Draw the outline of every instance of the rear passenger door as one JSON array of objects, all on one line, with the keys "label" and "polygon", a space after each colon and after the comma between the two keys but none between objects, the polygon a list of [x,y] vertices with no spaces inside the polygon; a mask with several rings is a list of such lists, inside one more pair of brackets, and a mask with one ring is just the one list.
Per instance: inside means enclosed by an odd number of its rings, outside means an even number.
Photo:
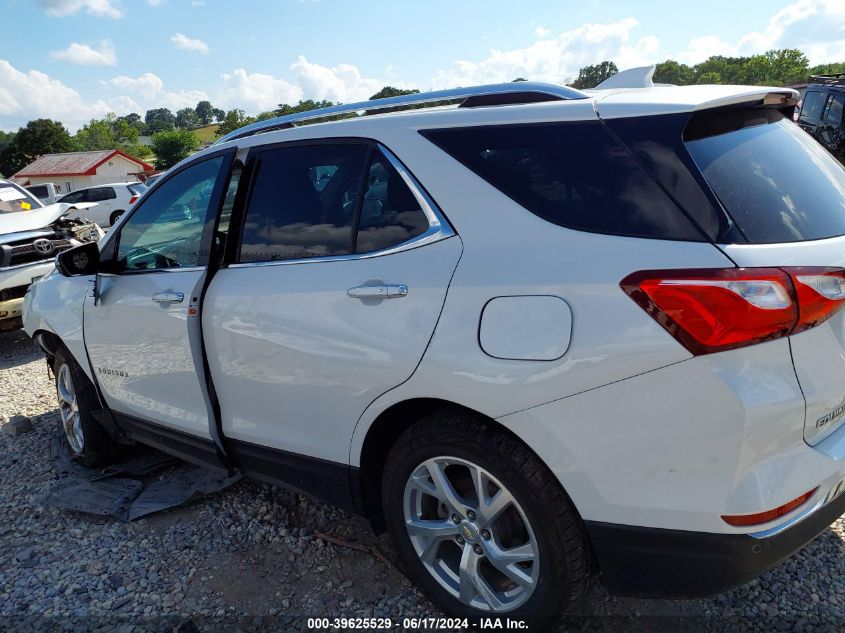
[{"label": "rear passenger door", "polygon": [[[449,283],[462,249],[459,239],[413,177],[389,151],[371,142],[344,139],[308,144],[286,144],[259,149],[251,155],[240,184],[247,189],[243,203],[237,203],[230,227],[227,261],[212,280],[204,302],[203,323],[211,373],[220,404],[223,432],[237,454],[256,450],[254,445],[284,451],[347,464],[350,438],[359,416],[375,398],[409,378],[423,355],[439,316]],[[273,449],[265,455],[265,463],[273,463]]]}]

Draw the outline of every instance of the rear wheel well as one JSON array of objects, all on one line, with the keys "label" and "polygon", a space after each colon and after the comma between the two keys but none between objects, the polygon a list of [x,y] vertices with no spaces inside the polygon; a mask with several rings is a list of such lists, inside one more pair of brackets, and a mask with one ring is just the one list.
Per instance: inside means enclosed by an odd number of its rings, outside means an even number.
[{"label": "rear wheel well", "polygon": [[463,412],[477,419],[479,418],[512,436],[514,434],[495,420],[476,411],[449,401],[432,398],[417,398],[395,404],[380,414],[374,421],[367,432],[361,452],[359,463],[358,480],[354,482],[356,494],[360,494],[359,505],[377,533],[385,532],[381,494],[381,482],[388,454],[401,435],[416,422],[438,411],[448,409]]}]

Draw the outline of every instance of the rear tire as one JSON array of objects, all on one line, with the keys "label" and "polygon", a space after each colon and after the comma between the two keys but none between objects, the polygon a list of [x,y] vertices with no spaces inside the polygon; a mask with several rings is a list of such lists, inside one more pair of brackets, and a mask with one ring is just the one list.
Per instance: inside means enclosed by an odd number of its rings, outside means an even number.
[{"label": "rear tire", "polygon": [[119,210],[112,212],[110,216],[110,226],[113,226],[118,220],[125,212],[124,210]]},{"label": "rear tire", "polygon": [[482,617],[506,617],[526,620],[535,631],[553,622],[588,593],[592,583],[589,545],[580,518],[565,492],[547,466],[519,440],[486,421],[458,411],[442,411],[425,418],[404,432],[388,454],[382,484],[382,501],[387,525],[410,578],[446,613],[476,621]]},{"label": "rear tire", "polygon": [[84,372],[66,348],[62,347],[56,353],[53,365],[59,404],[60,422],[65,437],[73,453],[79,457],[86,466],[95,467],[113,463],[117,448],[115,442],[94,418],[92,412],[101,408],[93,385]]}]

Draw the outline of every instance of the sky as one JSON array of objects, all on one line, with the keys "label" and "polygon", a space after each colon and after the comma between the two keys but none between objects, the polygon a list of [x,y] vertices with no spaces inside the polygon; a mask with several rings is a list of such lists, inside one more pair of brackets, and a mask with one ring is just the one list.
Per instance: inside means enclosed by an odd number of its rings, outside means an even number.
[{"label": "sky", "polygon": [[303,99],[349,102],[365,99],[385,85],[426,90],[512,80],[516,77],[560,83],[573,80],[582,66],[610,59],[621,69],[673,59],[693,64],[713,55],[748,55],[776,48],[800,48],[812,64],[845,61],[845,0],[709,0],[705,2],[597,0],[415,0],[45,0],[0,0],[0,130],[13,131],[33,118],[46,117],[61,121],[73,132],[90,119],[166,106],[174,111],[206,99],[222,109],[241,108],[249,115]]}]

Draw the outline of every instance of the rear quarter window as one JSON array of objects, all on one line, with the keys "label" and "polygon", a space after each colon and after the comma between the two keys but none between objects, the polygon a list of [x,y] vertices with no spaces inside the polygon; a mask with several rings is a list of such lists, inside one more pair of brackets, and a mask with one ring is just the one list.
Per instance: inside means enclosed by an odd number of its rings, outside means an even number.
[{"label": "rear quarter window", "polygon": [[572,229],[613,235],[676,240],[703,241],[703,236],[686,215],[642,169],[628,150],[610,136],[599,121],[453,128],[421,131],[422,135],[532,213],[554,224]]},{"label": "rear quarter window", "polygon": [[822,112],[825,104],[827,93],[815,91],[808,91],[804,97],[800,114],[800,119],[810,119],[817,120],[821,118]]}]

